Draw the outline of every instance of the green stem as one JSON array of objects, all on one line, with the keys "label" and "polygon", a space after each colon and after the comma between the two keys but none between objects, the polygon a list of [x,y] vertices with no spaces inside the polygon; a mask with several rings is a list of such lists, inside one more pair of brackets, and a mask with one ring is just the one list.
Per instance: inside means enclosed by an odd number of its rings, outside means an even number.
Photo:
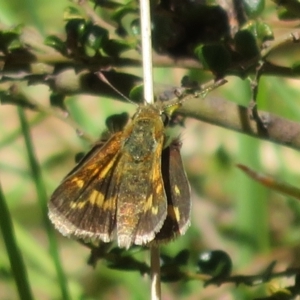
[{"label": "green stem", "polygon": [[48,218],[47,211],[47,195],[42,176],[41,170],[38,162],[36,158],[30,134],[30,128],[23,109],[18,106],[18,112],[21,125],[22,132],[25,140],[25,143],[32,175],[35,185],[38,197],[39,204],[41,208],[44,224],[48,237],[50,254],[51,254],[56,271],[58,279],[60,286],[62,299],[66,300],[70,299],[67,282],[63,269],[58,250],[58,246],[53,229]]},{"label": "green stem", "polygon": [[4,242],[10,262],[11,267],[15,280],[17,287],[19,298],[23,300],[34,300],[28,279],[27,272],[23,259],[21,254],[16,240],[13,226],[12,221],[2,190],[1,185],[0,186],[0,226]]},{"label": "green stem", "polygon": [[[245,176],[239,176],[237,179],[236,198],[237,202],[236,204],[237,226],[239,232],[244,239],[244,247],[241,246],[240,257],[243,263],[249,262],[255,252],[264,253],[269,250],[269,238],[268,215],[267,203],[268,193],[267,189]],[[240,151],[239,160],[246,163],[255,169],[260,169],[261,167],[259,160],[259,141],[244,136],[240,136]],[[243,242],[241,239],[241,245]]]}]

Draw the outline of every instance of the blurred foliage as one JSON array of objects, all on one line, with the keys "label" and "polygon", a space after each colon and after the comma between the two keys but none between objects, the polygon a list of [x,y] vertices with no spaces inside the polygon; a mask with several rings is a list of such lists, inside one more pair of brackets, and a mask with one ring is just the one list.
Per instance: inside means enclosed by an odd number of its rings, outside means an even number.
[{"label": "blurred foliage", "polygon": [[[100,70],[112,85],[125,95],[138,95],[141,81],[141,62],[139,30],[139,7],[137,1],[120,1],[101,0],[73,2],[66,1],[18,0],[6,1],[0,0],[0,97],[2,105],[0,111],[0,168],[3,193],[0,198],[1,209],[0,270],[0,299],[14,299],[18,297],[15,282],[23,282],[26,292],[21,299],[31,299],[31,291],[35,299],[149,299],[149,282],[143,280],[142,276],[149,273],[148,251],[138,246],[126,251],[109,244],[99,246],[78,243],[56,235],[60,248],[56,245],[53,228],[45,220],[46,194],[49,196],[60,180],[73,167],[75,154],[88,148],[91,141],[95,141],[105,127],[105,118],[111,114],[134,111],[134,107],[112,99],[125,100],[95,74]],[[298,190],[300,160],[297,151],[258,140],[177,115],[173,123],[185,125],[180,129],[183,142],[182,155],[192,190],[192,225],[186,235],[162,247],[161,264],[164,298],[178,299],[294,299],[299,293],[299,246],[300,212]],[[295,121],[300,119],[299,94],[299,28],[300,5],[297,0],[271,1],[153,0],[151,4],[155,74],[155,81],[173,86],[161,88],[165,98],[172,97],[180,85],[181,78],[188,74],[192,82],[201,83],[213,79],[227,78],[227,84],[213,92],[209,97],[221,97],[248,107],[256,107]],[[235,167],[236,163],[246,171],[266,188],[245,176]],[[9,222],[11,217],[14,226],[15,240]],[[16,264],[10,264],[9,258],[16,259]],[[287,193],[287,198],[275,192]],[[20,267],[20,277],[15,276]],[[86,139],[79,139],[77,133]]]}]

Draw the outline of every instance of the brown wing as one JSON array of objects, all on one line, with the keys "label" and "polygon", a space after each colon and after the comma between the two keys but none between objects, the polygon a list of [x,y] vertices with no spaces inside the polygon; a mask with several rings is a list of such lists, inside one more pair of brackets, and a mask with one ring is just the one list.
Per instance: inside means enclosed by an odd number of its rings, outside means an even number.
[{"label": "brown wing", "polygon": [[103,145],[96,145],[91,150],[81,161],[68,175],[62,182],[52,195],[48,205],[49,209],[49,217],[55,226],[63,235],[86,239],[100,239],[106,242],[110,242],[116,221],[116,194],[108,193],[115,184],[114,171],[119,158],[121,145],[122,132],[117,132]]},{"label": "brown wing", "polygon": [[[149,155],[144,158],[139,162],[133,161],[132,156],[127,153],[123,153],[118,164],[116,173],[120,174],[117,195],[117,240],[120,247],[128,248],[133,244],[140,245],[144,245],[150,242],[154,239],[156,233],[160,230],[167,215],[167,203],[161,171],[161,155],[163,140],[163,135],[157,142],[157,147],[154,152],[149,151]],[[147,145],[139,144],[140,152],[146,152]]]},{"label": "brown wing", "polygon": [[156,234],[155,241],[158,243],[167,241],[185,233],[190,224],[190,213],[191,209],[190,190],[189,183],[186,176],[180,153],[181,144],[179,140],[175,139],[170,145],[170,146],[163,150],[162,155],[162,174],[164,182],[164,185],[167,197],[168,208],[167,217],[160,231]]}]

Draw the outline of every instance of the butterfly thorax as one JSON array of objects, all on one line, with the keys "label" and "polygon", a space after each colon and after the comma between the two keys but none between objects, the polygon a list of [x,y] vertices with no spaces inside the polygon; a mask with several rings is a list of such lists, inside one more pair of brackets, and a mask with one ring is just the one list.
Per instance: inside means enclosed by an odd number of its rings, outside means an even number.
[{"label": "butterfly thorax", "polygon": [[123,153],[128,156],[128,159],[137,163],[144,161],[156,151],[157,145],[163,141],[164,137],[164,126],[160,115],[160,111],[157,107],[150,105],[145,106],[141,106],[138,111],[133,118],[133,121],[125,128],[124,132],[124,136]]}]

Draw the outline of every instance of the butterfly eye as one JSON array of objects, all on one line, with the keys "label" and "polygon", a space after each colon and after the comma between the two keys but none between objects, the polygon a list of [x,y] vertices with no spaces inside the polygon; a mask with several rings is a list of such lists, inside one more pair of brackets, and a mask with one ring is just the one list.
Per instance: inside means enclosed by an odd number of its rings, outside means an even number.
[{"label": "butterfly eye", "polygon": [[170,117],[167,113],[163,112],[161,114],[161,118],[163,123],[165,127],[168,126],[168,125],[170,121]]}]

